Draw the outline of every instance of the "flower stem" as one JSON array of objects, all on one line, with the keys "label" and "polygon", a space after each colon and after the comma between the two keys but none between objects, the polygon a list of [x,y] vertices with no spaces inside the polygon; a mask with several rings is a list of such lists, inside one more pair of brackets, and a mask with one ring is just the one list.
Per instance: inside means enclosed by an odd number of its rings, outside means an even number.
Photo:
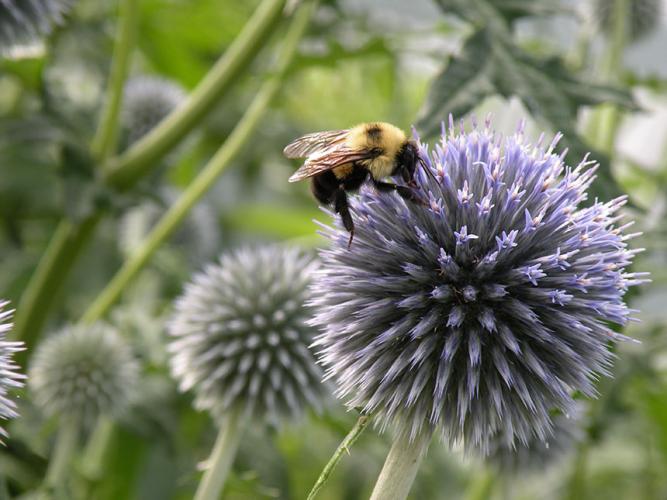
[{"label": "flower stem", "polygon": [[275,69],[259,91],[243,116],[225,142],[193,181],[159,221],[136,250],[125,262],[121,268],[84,314],[81,320],[86,323],[94,322],[104,316],[119,297],[124,289],[143,267],[158,248],[178,227],[198,200],[212,187],[220,175],[250,138],[280,87],[284,76],[293,57],[299,41],[303,35],[316,5],[317,1],[306,1],[296,14],[284,39],[282,50]]},{"label": "flower stem", "polygon": [[421,461],[426,454],[431,438],[431,433],[427,435],[421,435],[412,440],[403,435],[399,435],[394,441],[379,476],[369,500],[402,500],[406,498],[411,488]]},{"label": "flower stem", "polygon": [[83,454],[83,458],[81,464],[83,474],[92,481],[99,480],[103,475],[106,455],[115,436],[116,426],[114,421],[108,416],[103,415],[98,418],[93,434],[89,439]]},{"label": "flower stem", "polygon": [[171,113],[153,129],[139,140],[126,152],[109,162],[105,168],[106,183],[120,188],[127,187],[151,169],[156,161],[174,147],[204,115],[208,113],[219,98],[239,77],[252,60],[262,46],[264,41],[279,23],[286,0],[263,0],[240,34],[190,95],[185,102]]},{"label": "flower stem", "polygon": [[218,434],[214,447],[208,461],[206,470],[197,489],[194,500],[219,500],[221,492],[237,451],[243,431],[243,426],[242,424],[244,416],[239,411],[231,415],[224,423]]},{"label": "flower stem", "polygon": [[307,500],[313,500],[328,480],[338,464],[345,452],[349,454],[350,449],[358,439],[372,419],[370,415],[361,415],[353,427],[340,444],[322,471],[308,495]]},{"label": "flower stem", "polygon": [[497,482],[497,474],[488,468],[479,473],[471,483],[467,490],[464,498],[467,500],[485,500],[491,498],[494,487]]},{"label": "flower stem", "polygon": [[[601,72],[603,81],[607,83],[614,83],[618,79],[622,63],[623,54],[628,36],[628,28],[629,0],[614,0],[612,8],[612,30],[611,39],[608,45],[608,50],[602,62]],[[621,115],[617,107],[610,104],[602,104],[592,115],[588,129],[588,135],[593,145],[603,152],[612,153],[615,135],[619,124]]]},{"label": "flower stem", "polygon": [[124,85],[128,74],[132,51],[134,44],[138,13],[137,0],[121,0],[119,9],[117,33],[105,103],[98,128],[91,144],[91,151],[95,159],[102,163],[113,152],[116,143],[118,127],[118,120],[123,94]]},{"label": "flower stem", "polygon": [[58,432],[54,449],[47,472],[45,480],[45,484],[48,488],[57,492],[62,492],[65,490],[66,480],[69,475],[68,470],[71,465],[72,460],[77,444],[79,432],[78,422],[74,419],[61,422],[61,426]]},{"label": "flower stem", "polygon": [[[213,105],[237,79],[278,23],[285,0],[264,0],[245,28],[206,76],[183,107],[170,115],[152,132],[146,135],[121,157],[108,166],[111,172],[108,180],[112,183],[123,177],[122,186],[128,187],[154,166],[156,160],[168,152]],[[40,335],[43,325],[63,283],[82,249],[102,216],[99,212],[82,222],[75,223],[66,219],[61,220],[25,289],[19,302],[12,337],[25,341],[27,349],[17,356],[17,361],[23,363],[32,351],[31,347]],[[131,176],[126,176],[129,170],[136,169]]]},{"label": "flower stem", "polygon": [[571,476],[568,484],[565,498],[572,500],[580,500],[585,497],[586,487],[586,475],[588,458],[589,446],[588,441],[584,441],[580,445],[577,451]]},{"label": "flower stem", "polygon": [[37,267],[23,293],[18,304],[13,333],[13,338],[24,341],[26,345],[26,350],[17,354],[17,362],[23,365],[26,358],[26,353],[30,352],[38,337],[48,314],[50,308],[57,297],[61,287],[70,269],[99,221],[99,215],[94,215],[79,223],[72,222],[68,219],[63,219],[59,224]]}]

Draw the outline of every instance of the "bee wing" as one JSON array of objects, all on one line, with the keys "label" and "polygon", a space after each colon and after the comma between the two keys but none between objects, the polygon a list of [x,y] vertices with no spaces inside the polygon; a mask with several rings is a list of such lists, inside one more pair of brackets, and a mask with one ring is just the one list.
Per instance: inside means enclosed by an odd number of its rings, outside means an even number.
[{"label": "bee wing", "polygon": [[337,144],[343,143],[349,131],[350,130],[335,130],[318,132],[305,135],[297,139],[286,146],[283,151],[284,155],[288,158],[303,158],[327,149]]},{"label": "bee wing", "polygon": [[303,165],[289,178],[289,182],[294,182],[302,180],[345,164],[374,157],[368,150],[354,150],[342,144],[341,145],[326,149],[314,155],[309,156]]}]

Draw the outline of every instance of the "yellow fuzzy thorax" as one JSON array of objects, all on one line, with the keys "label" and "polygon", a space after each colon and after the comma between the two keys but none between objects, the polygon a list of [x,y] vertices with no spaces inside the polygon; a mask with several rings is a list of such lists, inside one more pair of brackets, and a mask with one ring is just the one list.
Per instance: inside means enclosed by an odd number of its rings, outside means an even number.
[{"label": "yellow fuzzy thorax", "polygon": [[363,162],[375,179],[380,179],[389,176],[395,168],[397,155],[407,140],[405,133],[400,129],[391,124],[384,122],[372,122],[358,125],[351,129],[346,140],[346,145],[352,149],[356,150],[365,149],[369,150],[376,149],[382,150],[381,154],[374,158]]}]

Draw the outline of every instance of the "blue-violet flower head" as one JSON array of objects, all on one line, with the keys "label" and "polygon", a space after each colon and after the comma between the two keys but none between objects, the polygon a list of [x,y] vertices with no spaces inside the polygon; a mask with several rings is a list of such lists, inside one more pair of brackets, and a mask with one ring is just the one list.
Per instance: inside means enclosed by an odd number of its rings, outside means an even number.
[{"label": "blue-violet flower head", "polygon": [[608,344],[624,338],[613,330],[611,324],[626,324],[630,313],[622,298],[629,287],[644,282],[643,275],[625,271],[638,251],[628,249],[627,224],[619,225],[618,209],[625,203],[625,197],[583,206],[596,167],[587,158],[574,168],[564,165],[562,156],[553,153],[558,137],[547,147],[526,142],[521,129],[506,139],[492,132],[490,123],[456,134],[452,121],[433,149],[420,144],[420,153],[433,178],[418,168],[416,182],[429,208],[367,187],[350,200],[356,229],[354,242],[348,251],[348,234],[340,228],[323,227],[333,246],[321,252],[322,266],[314,280],[315,325],[322,330],[315,343],[327,377],[336,380],[338,396],[346,399],[348,405],[376,415],[376,422],[383,428],[392,423],[398,431],[412,437],[422,432],[439,431],[445,443],[462,443],[466,449],[488,453],[491,438],[511,445],[549,439],[552,429],[551,414],[572,412],[574,390],[593,398],[597,376],[608,374],[612,358]]}]

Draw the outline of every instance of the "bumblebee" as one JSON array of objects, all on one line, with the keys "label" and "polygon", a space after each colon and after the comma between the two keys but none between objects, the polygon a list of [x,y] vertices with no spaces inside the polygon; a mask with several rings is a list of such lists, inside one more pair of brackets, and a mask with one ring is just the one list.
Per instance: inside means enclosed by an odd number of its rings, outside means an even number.
[{"label": "bumblebee", "polygon": [[[426,204],[416,192],[414,176],[417,164],[421,161],[416,143],[408,139],[403,131],[391,124],[383,122],[359,124],[351,129],[317,132],[305,135],[288,144],[282,153],[288,158],[306,158],[304,163],[289,179],[290,183],[310,178],[312,194],[322,205],[333,206],[335,212],[339,214],[345,228],[350,234],[348,248],[351,244],[354,234],[354,225],[350,212],[347,194],[358,190],[363,183],[370,180],[381,193],[394,191],[405,199],[415,203]],[[409,186],[405,186],[383,181],[385,177],[400,176]]]}]

